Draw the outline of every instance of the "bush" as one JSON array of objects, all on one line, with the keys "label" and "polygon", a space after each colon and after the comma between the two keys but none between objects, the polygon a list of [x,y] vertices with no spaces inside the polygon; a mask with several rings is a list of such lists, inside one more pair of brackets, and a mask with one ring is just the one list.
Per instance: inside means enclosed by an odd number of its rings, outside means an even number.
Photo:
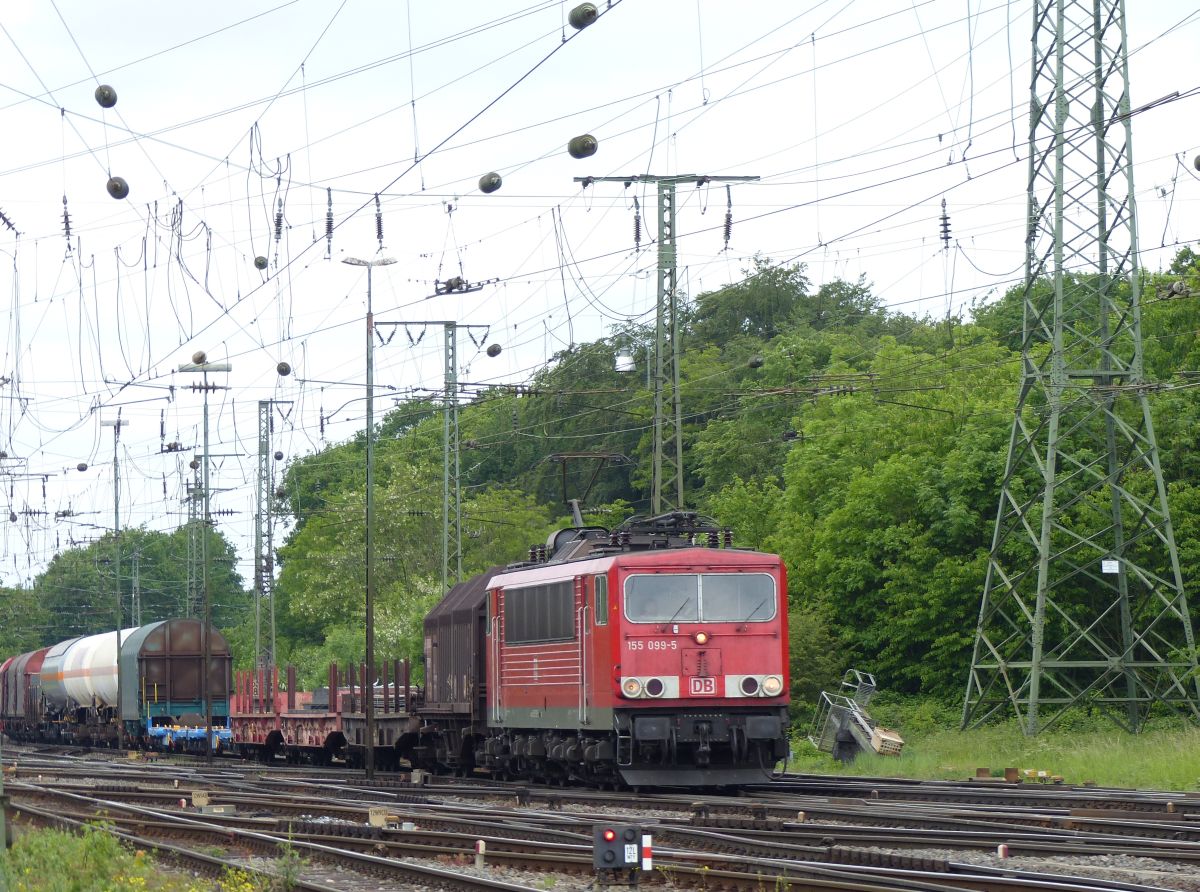
[{"label": "bush", "polygon": [[[50,828],[19,833],[11,850],[0,855],[0,887],[11,892],[127,892],[131,890],[148,890],[155,892],[180,889],[179,877],[162,873],[144,852],[130,852],[102,826],[86,828],[80,835]],[[199,884],[186,887],[189,892],[201,892],[207,885]]]}]

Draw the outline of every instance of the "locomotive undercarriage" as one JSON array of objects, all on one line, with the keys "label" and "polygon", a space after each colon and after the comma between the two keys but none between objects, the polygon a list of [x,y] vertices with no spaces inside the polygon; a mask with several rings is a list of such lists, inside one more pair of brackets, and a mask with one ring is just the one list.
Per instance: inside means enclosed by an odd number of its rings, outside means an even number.
[{"label": "locomotive undercarriage", "polygon": [[682,712],[665,710],[658,713],[615,713],[611,732],[597,732],[574,729],[480,729],[465,725],[429,725],[399,745],[401,755],[417,768],[468,775],[480,771],[501,779],[550,784],[582,784],[594,786],[725,786],[762,781],[770,776],[777,761],[787,756],[783,710],[743,714],[715,711]]}]

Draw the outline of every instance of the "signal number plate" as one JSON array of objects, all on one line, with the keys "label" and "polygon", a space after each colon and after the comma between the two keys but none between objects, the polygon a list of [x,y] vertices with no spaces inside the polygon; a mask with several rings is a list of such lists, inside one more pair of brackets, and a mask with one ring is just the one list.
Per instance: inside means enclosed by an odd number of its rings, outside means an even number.
[{"label": "signal number plate", "polygon": [[716,679],[712,677],[691,677],[689,681],[689,690],[692,695],[705,696],[711,696],[716,695]]}]

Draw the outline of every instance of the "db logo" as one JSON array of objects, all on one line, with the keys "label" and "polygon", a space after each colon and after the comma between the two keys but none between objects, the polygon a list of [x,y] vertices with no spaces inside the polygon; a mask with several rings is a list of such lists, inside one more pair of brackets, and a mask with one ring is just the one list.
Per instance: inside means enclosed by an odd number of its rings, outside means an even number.
[{"label": "db logo", "polygon": [[693,695],[716,695],[716,680],[712,677],[692,677],[690,680],[690,693]]}]

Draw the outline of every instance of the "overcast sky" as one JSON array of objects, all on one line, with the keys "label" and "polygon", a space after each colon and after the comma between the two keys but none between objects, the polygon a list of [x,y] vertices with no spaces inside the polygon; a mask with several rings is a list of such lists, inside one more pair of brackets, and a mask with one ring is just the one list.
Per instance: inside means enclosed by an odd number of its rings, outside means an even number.
[{"label": "overcast sky", "polygon": [[[864,276],[891,307],[915,314],[954,315],[1020,281],[1023,259],[1031,3],[1026,0],[619,0],[584,32],[565,24],[572,2],[291,0],[101,5],[73,0],[4,0],[0,22],[0,212],[0,267],[8,295],[0,390],[0,468],[5,472],[0,542],[0,581],[12,585],[32,578],[57,551],[112,529],[113,429],[100,424],[121,417],[122,524],[169,530],[185,520],[184,483],[200,434],[197,376],[174,371],[198,350],[233,367],[211,399],[214,503],[220,526],[242,549],[241,575],[250,580],[258,400],[279,399],[272,446],[290,459],[362,430],[367,275],[343,259],[396,259],[373,274],[373,308],[379,321],[454,320],[477,327],[460,334],[460,377],[468,381],[524,381],[556,352],[628,321],[653,319],[655,194],[651,186],[601,182],[582,190],[573,177],[696,174],[760,177],[752,183],[679,188],[679,285],[692,295],[738,280],[754,254],[807,265],[813,283]],[[1158,269],[1186,242],[1198,239],[1197,98],[1184,98],[1133,117],[1143,267]],[[1185,0],[1128,3],[1133,106],[1200,87],[1200,10]],[[377,414],[396,396],[441,388],[442,331],[412,323],[376,352]],[[435,282],[459,275],[486,286],[466,295],[435,296]],[[600,141],[594,157],[575,161],[565,145],[586,132]],[[116,107],[103,110],[92,94],[100,82],[117,90]],[[481,195],[477,180],[491,170],[504,178],[499,192]],[[115,201],[105,190],[111,175],[128,181],[129,198]],[[942,199],[951,220],[951,250],[938,238]],[[641,249],[634,244],[635,198],[643,215]],[[735,225],[727,244],[722,227],[730,202]],[[376,231],[375,194],[382,209],[382,250]],[[181,454],[160,451],[173,440],[189,448]],[[331,245],[325,237],[330,199],[334,222]],[[287,379],[275,374],[280,360],[295,368]]]}]

